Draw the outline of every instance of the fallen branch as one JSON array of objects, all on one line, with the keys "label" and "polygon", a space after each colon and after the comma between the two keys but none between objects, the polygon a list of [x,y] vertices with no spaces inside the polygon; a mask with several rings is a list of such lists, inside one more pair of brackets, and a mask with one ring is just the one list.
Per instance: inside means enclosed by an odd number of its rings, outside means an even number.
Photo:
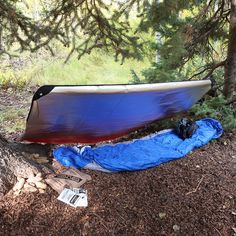
[{"label": "fallen branch", "polygon": [[198,188],[199,190],[200,185],[203,180],[204,176],[203,175],[199,182],[197,186],[194,190],[187,193],[185,194],[188,195],[189,195],[189,194],[197,192]]}]

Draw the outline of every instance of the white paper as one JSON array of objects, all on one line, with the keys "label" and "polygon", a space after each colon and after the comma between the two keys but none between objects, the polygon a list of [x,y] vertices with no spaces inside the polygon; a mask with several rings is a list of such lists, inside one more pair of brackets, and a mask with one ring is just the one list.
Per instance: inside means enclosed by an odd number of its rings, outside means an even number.
[{"label": "white paper", "polygon": [[79,188],[69,189],[65,188],[58,197],[57,199],[65,203],[71,205],[69,206],[78,207],[87,207],[88,205],[87,195],[87,191],[83,189]]}]

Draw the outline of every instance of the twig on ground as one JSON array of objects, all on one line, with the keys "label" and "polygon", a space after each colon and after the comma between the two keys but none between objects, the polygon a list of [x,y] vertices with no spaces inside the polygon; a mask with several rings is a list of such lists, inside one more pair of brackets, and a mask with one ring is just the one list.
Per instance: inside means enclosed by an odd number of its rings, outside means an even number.
[{"label": "twig on ground", "polygon": [[203,175],[199,182],[197,186],[194,190],[187,193],[185,194],[188,195],[192,193],[195,193],[199,188],[201,183],[203,180],[204,176]]},{"label": "twig on ground", "polygon": [[215,230],[220,236],[223,236],[218,229],[214,227],[212,223],[211,224],[212,226]]},{"label": "twig on ground", "polygon": [[107,222],[99,215],[93,212],[91,212],[88,214],[96,216],[100,221],[101,225],[103,225],[106,230],[110,231],[108,227],[107,227],[105,223]]}]

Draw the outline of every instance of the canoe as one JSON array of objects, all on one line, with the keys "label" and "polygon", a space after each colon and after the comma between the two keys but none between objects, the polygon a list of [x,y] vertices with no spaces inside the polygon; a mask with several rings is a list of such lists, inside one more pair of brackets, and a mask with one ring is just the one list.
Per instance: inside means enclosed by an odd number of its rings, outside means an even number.
[{"label": "canoe", "polygon": [[204,95],[211,87],[211,80],[204,80],[202,81],[191,81],[149,84],[127,85],[103,85],[81,86],[43,86],[38,89],[33,97],[29,114],[27,119],[25,132],[21,139],[23,141],[57,144],[76,143],[86,143],[91,144],[107,140],[111,140],[127,134],[153,121],[167,117],[173,116],[177,113],[186,111]]}]

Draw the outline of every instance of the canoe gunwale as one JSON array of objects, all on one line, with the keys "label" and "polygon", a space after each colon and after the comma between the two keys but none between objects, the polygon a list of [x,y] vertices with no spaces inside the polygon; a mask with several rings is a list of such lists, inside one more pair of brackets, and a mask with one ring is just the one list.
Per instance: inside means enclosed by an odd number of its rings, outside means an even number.
[{"label": "canoe gunwale", "polygon": [[207,86],[207,85],[211,86],[212,84],[211,80],[201,80],[199,81],[188,81],[174,82],[162,83],[140,84],[134,84],[136,85],[128,84],[106,85],[45,85],[39,88],[34,94],[32,102],[48,94],[53,93],[78,93],[93,94],[91,93],[97,94],[101,93],[102,94],[120,93],[139,92],[165,91],[168,90],[174,89],[189,88],[197,86]]}]

